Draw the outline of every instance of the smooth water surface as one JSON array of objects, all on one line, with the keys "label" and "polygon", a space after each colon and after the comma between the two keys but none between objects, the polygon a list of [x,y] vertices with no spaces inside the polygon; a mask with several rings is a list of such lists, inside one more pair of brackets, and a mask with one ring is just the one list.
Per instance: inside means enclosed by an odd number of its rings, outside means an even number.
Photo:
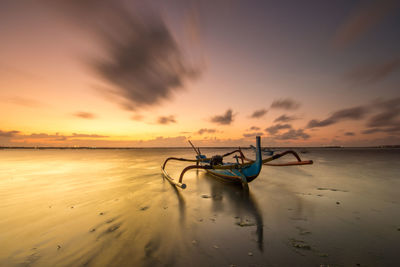
[{"label": "smooth water surface", "polygon": [[[244,266],[399,266],[400,222],[400,149],[308,149],[309,153],[300,155],[305,159],[314,159],[314,165],[286,167],[272,167],[264,166],[259,177],[249,185],[250,189],[248,193],[240,187],[221,182],[201,171],[190,171],[184,180],[188,187],[184,190],[172,186],[161,175],[160,166],[168,156],[194,157],[190,149],[142,149],[120,150],[116,149],[72,150],[0,150],[0,266]],[[187,164],[172,162],[167,165],[168,172],[176,178]],[[226,153],[227,149],[203,149],[206,155]],[[251,151],[245,151],[249,157],[254,157]]]}]

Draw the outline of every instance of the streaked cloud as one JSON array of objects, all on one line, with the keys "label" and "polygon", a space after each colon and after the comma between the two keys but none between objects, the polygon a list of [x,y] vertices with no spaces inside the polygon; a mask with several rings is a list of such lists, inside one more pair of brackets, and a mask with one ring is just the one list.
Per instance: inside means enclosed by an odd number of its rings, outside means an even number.
[{"label": "streaked cloud", "polygon": [[379,63],[362,66],[349,72],[345,77],[348,81],[362,84],[375,83],[380,81],[400,70],[400,58],[395,58]]},{"label": "streaked cloud", "polygon": [[257,131],[261,130],[261,128],[256,126],[253,126],[248,129],[245,131]]},{"label": "streaked cloud", "polygon": [[301,139],[306,140],[310,138],[310,135],[306,133],[305,133],[303,129],[299,129],[295,130],[296,129],[290,129],[290,130],[284,133],[280,134],[274,136],[274,139],[279,140],[296,140]]},{"label": "streaked cloud", "polygon": [[374,105],[381,110],[378,114],[370,118],[367,124],[368,127],[380,127],[397,125],[400,123],[396,120],[400,118],[400,97],[389,100],[380,100]]},{"label": "streaked cloud", "polygon": [[136,115],[131,116],[131,119],[135,121],[139,121],[143,120],[144,116],[143,116],[139,114],[134,114]]},{"label": "streaked cloud", "polygon": [[53,134],[45,133],[37,133],[25,134],[19,131],[1,131],[0,129],[0,137],[3,137],[10,138],[16,141],[31,140],[39,140],[43,142],[65,141],[70,140],[76,140],[77,138],[92,139],[96,139],[107,138],[110,137],[106,135],[92,134],[72,133],[71,135],[67,135],[58,133]]},{"label": "streaked cloud", "polygon": [[92,119],[96,118],[96,115],[92,113],[88,112],[80,111],[73,114],[76,117],[87,119]]},{"label": "streaked cloud", "polygon": [[381,0],[379,1],[374,1],[371,3],[365,4],[366,2],[351,14],[349,18],[339,27],[333,40],[333,45],[338,48],[342,48],[359,39],[360,38],[378,24],[383,21],[384,18],[393,13],[399,6],[399,2],[395,0]]},{"label": "streaked cloud", "polygon": [[291,124],[276,124],[274,125],[266,128],[265,131],[268,132],[272,141],[293,140],[297,140],[301,139],[306,140],[310,138],[310,135],[304,132],[304,129],[293,129]]},{"label": "streaked cloud", "polygon": [[233,122],[234,118],[234,115],[232,109],[228,109],[223,115],[218,115],[214,116],[211,118],[211,122],[222,125],[229,125]]},{"label": "streaked cloud", "polygon": [[274,120],[275,123],[279,122],[286,123],[284,122],[289,122],[295,120],[299,119],[298,118],[294,116],[289,116],[285,114],[282,115],[278,117]]},{"label": "streaked cloud", "polygon": [[130,142],[131,147],[132,145],[140,147],[174,147],[178,146],[182,147],[186,147],[188,146],[187,137],[183,136],[167,137],[162,136],[158,136],[158,137],[147,140],[131,141]]},{"label": "streaked cloud", "polygon": [[[26,70],[25,68],[21,68],[13,65],[17,62],[13,61],[11,65],[3,62],[0,62],[0,78],[3,79],[7,77],[8,76],[16,77],[19,79],[24,78],[22,79],[27,80],[34,81],[32,82],[38,81],[42,82],[44,78],[40,76],[33,72],[32,73],[32,69]],[[11,1],[14,3],[9,3],[4,7],[5,6],[0,6],[0,14],[2,10],[6,13],[10,11],[8,10],[7,9],[7,5],[12,5],[17,1]],[[25,8],[26,8],[30,5],[27,3],[23,3]],[[24,8],[21,6],[16,8],[20,10]],[[0,2],[0,5],[6,1],[4,0]],[[22,1],[21,3],[17,3],[18,6],[18,4],[22,5]],[[18,96],[17,96],[16,98],[22,98]],[[1,13],[0,16],[2,15]]]},{"label": "streaked cloud", "polygon": [[[357,120],[366,119],[365,128],[360,133],[367,134],[379,133],[377,132],[392,134],[400,134],[400,97],[399,97],[387,100],[377,100],[372,103],[361,106],[339,110],[335,112],[330,116],[323,120],[313,120],[309,121],[307,128],[311,129],[320,127],[324,127],[348,120]],[[343,134],[349,136],[354,136],[355,132],[349,131]],[[368,118],[367,115],[371,115]]]},{"label": "streaked cloud", "polygon": [[[138,5],[132,8],[135,3],[131,3],[129,7],[125,6],[122,0],[111,1],[101,0],[96,1],[64,0],[52,4],[60,9],[64,14],[68,14],[71,21],[97,38],[93,41],[103,49],[103,54],[97,57],[89,56],[86,62],[110,87],[103,92],[117,96],[120,104],[124,109],[133,110],[155,106],[164,101],[172,98],[173,94],[182,89],[185,80],[197,77],[199,72],[186,63],[182,52],[169,29],[158,13],[145,5]],[[109,100],[115,100],[114,96]]]},{"label": "streaked cloud", "polygon": [[400,97],[389,100],[380,100],[374,103],[374,108],[378,109],[378,113],[370,117],[367,121],[366,127],[370,128],[363,131],[364,134],[369,134],[378,132],[395,133],[400,133]]},{"label": "streaked cloud", "polygon": [[365,130],[362,131],[363,134],[371,134],[380,132],[384,133],[395,134],[400,134],[400,126],[398,125],[389,127],[381,128],[369,128]]},{"label": "streaked cloud", "polygon": [[18,131],[14,131],[16,130],[10,131],[4,131],[0,130],[0,137],[12,137],[21,132]]},{"label": "streaked cloud", "polygon": [[162,116],[158,117],[157,122],[159,124],[167,125],[168,124],[173,123],[177,123],[176,118],[175,120],[175,116],[171,115],[169,116]]},{"label": "streaked cloud", "polygon": [[265,131],[272,135],[273,135],[279,132],[280,130],[285,129],[290,129],[293,127],[289,124],[277,124],[266,128]]},{"label": "streaked cloud", "polygon": [[58,133],[54,134],[40,133],[33,133],[29,135],[19,135],[20,138],[40,139],[48,139],[59,138],[62,140],[64,140],[74,138],[105,138],[109,137],[109,136],[94,134],[84,134],[74,133],[71,135],[63,135]]},{"label": "streaked cloud", "polygon": [[27,107],[36,108],[44,106],[45,105],[41,102],[37,100],[30,98],[26,97],[14,96],[7,99],[8,102],[11,103],[18,105]]},{"label": "streaked cloud", "polygon": [[82,134],[74,133],[70,136],[66,136],[66,137],[71,138],[105,138],[109,137],[109,136],[94,134]]},{"label": "streaked cloud", "polygon": [[215,133],[218,131],[215,129],[201,128],[202,129],[198,129],[200,130],[196,132],[197,134],[202,135],[208,133]]},{"label": "streaked cloud", "polygon": [[266,113],[267,115],[268,110],[264,109],[262,109],[254,111],[250,117],[253,118],[260,118],[264,116]]},{"label": "streaked cloud", "polygon": [[274,109],[294,110],[298,109],[301,105],[300,103],[296,101],[289,98],[286,98],[282,99],[274,100],[272,104],[271,103],[271,108]]},{"label": "streaked cloud", "polygon": [[317,120],[315,119],[308,122],[307,127],[307,128],[311,128],[324,127],[335,124],[342,121],[349,120],[357,120],[365,118],[365,117],[368,112],[368,108],[364,106],[359,106],[357,107],[349,108],[336,111],[332,115],[327,118],[323,120]]},{"label": "streaked cloud", "polygon": [[254,132],[252,133],[245,133],[244,132],[243,137],[248,138],[252,137],[261,136],[265,134],[262,132]]},{"label": "streaked cloud", "polygon": [[111,140],[107,138],[109,136],[94,134],[88,134],[74,133],[71,135],[66,135],[58,133],[53,134],[45,133],[22,134],[21,132],[15,131],[16,133],[12,137],[8,136],[8,138],[0,136],[2,138],[2,142],[0,145],[6,146],[27,147],[37,146],[54,147],[70,147],[74,146],[89,147],[156,147],[187,146],[186,138],[185,136],[165,137],[160,136],[146,140]]}]

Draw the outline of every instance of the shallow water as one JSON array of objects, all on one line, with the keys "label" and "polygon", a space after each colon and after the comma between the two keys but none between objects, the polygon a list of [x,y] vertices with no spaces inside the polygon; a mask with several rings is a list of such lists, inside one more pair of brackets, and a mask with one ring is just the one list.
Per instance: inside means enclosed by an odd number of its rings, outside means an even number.
[{"label": "shallow water", "polygon": [[[400,149],[308,149],[309,153],[300,155],[305,159],[314,159],[314,165],[286,167],[264,167],[259,177],[249,185],[250,190],[247,194],[240,186],[233,186],[214,179],[201,171],[190,171],[184,180],[188,187],[184,190],[173,187],[161,175],[160,166],[168,156],[194,157],[190,149],[169,149],[97,150],[0,150],[0,266],[231,266],[358,266],[400,266],[398,253],[400,238]],[[178,176],[185,164],[173,162],[166,167],[172,176]],[[224,149],[204,149],[205,155],[220,154],[229,151]]]}]

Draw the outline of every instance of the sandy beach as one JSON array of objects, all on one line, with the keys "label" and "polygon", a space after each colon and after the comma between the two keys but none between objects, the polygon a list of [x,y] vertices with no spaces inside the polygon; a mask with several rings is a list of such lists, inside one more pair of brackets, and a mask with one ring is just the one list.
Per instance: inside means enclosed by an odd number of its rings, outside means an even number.
[{"label": "sandy beach", "polygon": [[[177,189],[161,176],[160,165],[167,156],[192,156],[192,151],[187,149],[160,149],[108,150],[0,150],[0,266],[270,266],[394,266],[399,264],[398,245],[400,238],[400,198],[398,194],[400,168],[398,164],[400,153],[395,149],[313,149],[301,157],[314,160],[314,165],[289,167],[264,167],[259,177],[251,183],[249,192],[217,180],[201,171],[191,171],[185,178],[187,189]],[[184,164],[176,163],[167,166],[171,175],[178,176]],[[204,149],[204,154],[225,153],[224,149]]]}]

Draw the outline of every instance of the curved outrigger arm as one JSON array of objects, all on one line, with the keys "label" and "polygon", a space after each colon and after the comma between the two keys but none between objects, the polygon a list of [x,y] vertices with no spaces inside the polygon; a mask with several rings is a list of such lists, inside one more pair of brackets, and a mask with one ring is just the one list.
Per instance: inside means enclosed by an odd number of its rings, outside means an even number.
[{"label": "curved outrigger arm", "polygon": [[171,160],[183,161],[190,162],[196,162],[196,165],[192,165],[195,166],[200,166],[197,164],[201,161],[203,161],[206,159],[187,159],[183,158],[169,157],[164,162],[161,168],[164,175],[171,183],[183,189],[187,188],[186,187],[186,184],[182,183],[182,178],[179,179],[179,182],[178,182],[171,177],[167,172],[165,169],[165,167],[168,161]]},{"label": "curved outrigger arm", "polygon": [[[170,157],[171,158],[167,158],[161,168],[164,175],[171,183],[185,190],[186,186],[187,185],[183,183],[183,177],[186,172],[192,169],[240,169],[248,166],[252,164],[252,162],[245,163],[241,164],[223,165],[219,165],[215,166],[208,165],[202,166],[203,165],[198,165],[199,162],[207,161],[211,160],[207,158],[198,159],[194,160],[193,159],[189,159]],[[181,173],[178,181],[172,178],[165,169],[166,163],[170,160],[184,161],[191,162],[196,162],[196,165],[190,165],[184,168]]]},{"label": "curved outrigger arm", "polygon": [[171,160],[183,161],[192,162],[197,162],[200,160],[194,159],[188,159],[182,158],[170,157],[166,159],[163,164],[162,169],[165,169],[165,167],[168,161]]},{"label": "curved outrigger arm", "polygon": [[[296,152],[292,150],[289,150],[275,155],[267,159],[263,160],[263,164],[265,165],[272,166],[285,166],[304,165],[313,164],[313,161],[311,160],[305,160],[303,161]],[[291,154],[298,160],[293,162],[278,163],[274,164],[275,163],[267,163],[273,160],[277,159],[283,156],[288,155],[286,154]]]}]

